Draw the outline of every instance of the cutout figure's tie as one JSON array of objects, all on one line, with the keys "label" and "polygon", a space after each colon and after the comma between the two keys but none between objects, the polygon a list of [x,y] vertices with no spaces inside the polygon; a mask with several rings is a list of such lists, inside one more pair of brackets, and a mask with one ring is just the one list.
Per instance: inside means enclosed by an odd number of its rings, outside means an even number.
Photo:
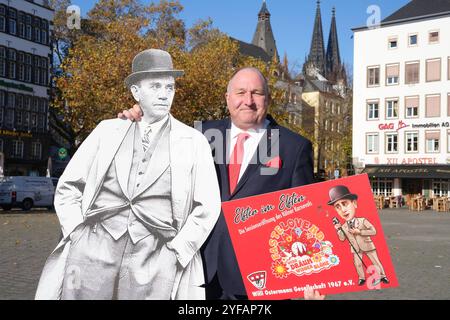
[{"label": "cutout figure's tie", "polygon": [[239,133],[236,144],[230,158],[229,169],[229,178],[230,194],[233,194],[238,182],[242,162],[244,153],[244,144],[245,140],[251,136],[246,133]]},{"label": "cutout figure's tie", "polygon": [[147,126],[147,127],[144,132],[143,139],[142,137],[142,142],[144,153],[147,151],[150,146],[150,137],[149,137],[152,131],[151,128],[151,126]]}]

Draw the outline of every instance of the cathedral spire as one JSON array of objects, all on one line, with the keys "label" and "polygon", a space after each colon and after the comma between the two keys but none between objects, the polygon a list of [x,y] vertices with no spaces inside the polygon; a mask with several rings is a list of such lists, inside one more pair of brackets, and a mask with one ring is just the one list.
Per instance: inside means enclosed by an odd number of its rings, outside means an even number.
[{"label": "cathedral spire", "polygon": [[325,54],[323,32],[321,14],[320,4],[320,0],[317,1],[317,6],[314,27],[313,34],[310,51],[307,63],[317,68],[322,75],[325,75]]},{"label": "cathedral spire", "polygon": [[266,1],[264,0],[260,11],[258,15],[258,22],[256,30],[253,37],[252,44],[261,47],[271,58],[275,55],[278,60],[279,57],[276,46],[276,42],[275,40],[270,22],[270,17],[271,15],[267,8]]},{"label": "cathedral spire", "polygon": [[330,31],[326,55],[326,76],[330,81],[335,82],[342,78],[342,69],[340,53],[339,48],[338,37],[336,23],[336,10],[333,6],[332,14],[332,18]]}]

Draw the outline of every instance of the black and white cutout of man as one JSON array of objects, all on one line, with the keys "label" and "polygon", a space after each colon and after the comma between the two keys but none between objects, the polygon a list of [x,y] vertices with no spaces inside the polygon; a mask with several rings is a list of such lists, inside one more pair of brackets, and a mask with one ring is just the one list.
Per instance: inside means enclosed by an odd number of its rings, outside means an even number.
[{"label": "black and white cutout of man", "polygon": [[70,162],[60,179],[55,193],[55,207],[62,228],[63,238],[46,262],[36,294],[36,299],[205,299],[203,266],[199,250],[214,226],[220,214],[220,194],[213,161],[208,141],[200,132],[177,121],[169,114],[175,92],[175,78],[184,72],[173,69],[171,56],[163,50],[150,49],[140,53],[133,59],[132,74],[124,81],[143,110],[143,122],[135,122],[116,119],[102,121],[82,144]]}]

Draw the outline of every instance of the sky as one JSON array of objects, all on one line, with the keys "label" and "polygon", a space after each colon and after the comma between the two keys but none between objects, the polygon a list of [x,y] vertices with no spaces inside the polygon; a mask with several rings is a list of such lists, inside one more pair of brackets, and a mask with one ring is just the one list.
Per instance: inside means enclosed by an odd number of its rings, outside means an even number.
[{"label": "sky", "polygon": [[[291,67],[298,71],[310,50],[317,0],[265,0],[271,16],[271,23],[278,51],[282,58],[286,52]],[[185,23],[188,28],[199,20],[211,18],[213,22],[213,26],[232,37],[250,43],[256,29],[258,14],[264,0],[179,0],[185,9],[179,16]],[[353,49],[352,28],[365,26],[366,22],[373,12],[367,13],[369,7],[374,5],[380,8],[381,19],[385,18],[409,2],[409,0],[321,0],[321,10],[324,38],[326,50],[330,28],[333,5],[336,9],[336,17],[340,49],[343,62],[351,66],[353,62]],[[82,17],[92,8],[97,0],[72,0],[72,4],[80,6]],[[141,0],[142,3],[159,2],[148,0]]]}]

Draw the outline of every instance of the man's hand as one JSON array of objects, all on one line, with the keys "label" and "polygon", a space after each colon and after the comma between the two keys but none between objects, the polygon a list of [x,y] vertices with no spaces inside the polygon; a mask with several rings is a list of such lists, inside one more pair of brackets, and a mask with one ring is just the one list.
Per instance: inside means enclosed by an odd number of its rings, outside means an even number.
[{"label": "man's hand", "polygon": [[341,224],[338,223],[334,225],[335,229],[338,230],[342,227]]},{"label": "man's hand", "polygon": [[315,290],[312,289],[314,288],[308,287],[304,292],[304,296],[305,300],[324,300],[326,296],[324,295],[320,295],[319,291]]},{"label": "man's hand", "polygon": [[361,233],[362,232],[358,229],[349,229],[349,233],[351,233],[353,235],[360,235]]},{"label": "man's hand", "polygon": [[135,104],[132,109],[126,110],[121,111],[123,112],[118,113],[118,118],[125,120],[128,119],[132,121],[137,121],[137,122],[141,120],[143,115],[142,111],[139,105],[137,104]]}]

